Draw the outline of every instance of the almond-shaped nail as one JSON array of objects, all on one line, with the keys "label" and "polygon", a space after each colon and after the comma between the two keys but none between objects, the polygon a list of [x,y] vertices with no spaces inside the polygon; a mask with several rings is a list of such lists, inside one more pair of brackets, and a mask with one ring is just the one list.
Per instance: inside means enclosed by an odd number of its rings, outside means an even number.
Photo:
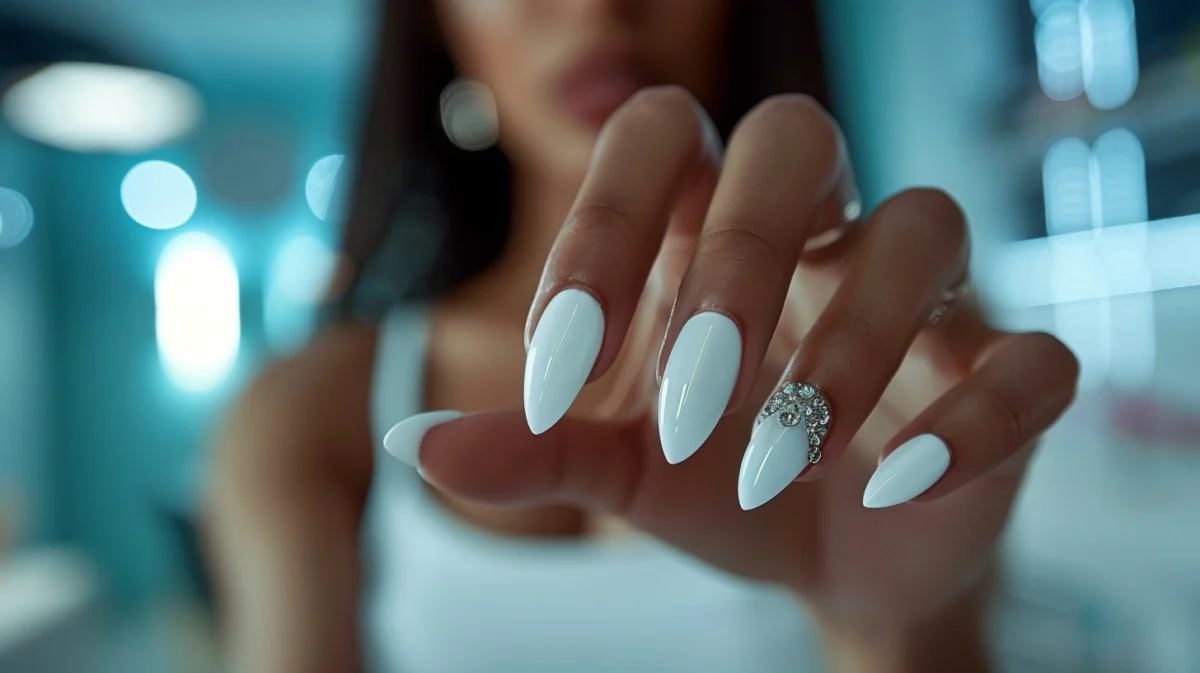
[{"label": "almond-shaped nail", "polygon": [[691,317],[681,330],[667,360],[658,399],[658,426],[661,445],[668,463],[677,464],[693,455],[708,439],[726,410],[739,372],[742,347],[740,333],[733,320],[717,312],[704,312]]},{"label": "almond-shaped nail", "polygon": [[922,494],[935,484],[946,472],[950,464],[950,452],[945,442],[934,434],[923,434],[909,440],[897,448],[881,462],[865,488],[862,505],[868,508],[886,508],[906,502]]},{"label": "almond-shaped nail", "polygon": [[524,407],[528,425],[533,434],[541,434],[558,422],[566,413],[585,384],[598,356],[603,338],[605,319],[599,303],[587,292],[572,287],[557,294],[549,303],[540,317],[527,353],[524,377]]},{"label": "almond-shaped nail", "polygon": [[384,448],[394,457],[413,467],[420,468],[419,451],[422,440],[429,430],[444,423],[460,418],[463,414],[457,411],[448,410],[424,412],[410,417],[393,426],[385,435],[383,439]]},{"label": "almond-shaped nail", "polygon": [[758,424],[754,431],[741,463],[738,484],[738,499],[743,510],[749,510],[759,507],[775,497],[797,478],[804,469],[810,465],[809,454],[809,432],[803,423],[792,426],[786,426],[773,417]]}]

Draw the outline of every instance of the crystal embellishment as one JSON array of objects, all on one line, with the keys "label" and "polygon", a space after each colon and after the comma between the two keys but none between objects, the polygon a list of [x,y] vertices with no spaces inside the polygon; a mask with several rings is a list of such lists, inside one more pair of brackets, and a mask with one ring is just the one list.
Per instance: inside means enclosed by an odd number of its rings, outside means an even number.
[{"label": "crystal embellishment", "polygon": [[768,401],[758,418],[759,424],[776,415],[781,425],[788,428],[798,426],[802,421],[807,431],[809,448],[808,461],[813,465],[823,457],[820,448],[828,432],[832,419],[828,402],[819,389],[809,383],[788,383],[779,389]]}]

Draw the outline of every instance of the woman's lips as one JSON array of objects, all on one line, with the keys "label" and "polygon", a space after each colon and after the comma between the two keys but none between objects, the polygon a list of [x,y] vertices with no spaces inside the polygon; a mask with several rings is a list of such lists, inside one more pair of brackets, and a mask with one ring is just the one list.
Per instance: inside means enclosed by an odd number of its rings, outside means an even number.
[{"label": "woman's lips", "polygon": [[632,59],[612,56],[593,56],[582,61],[566,73],[557,88],[558,98],[569,115],[576,121],[590,128],[600,128],[611,114],[643,85],[643,80]]}]

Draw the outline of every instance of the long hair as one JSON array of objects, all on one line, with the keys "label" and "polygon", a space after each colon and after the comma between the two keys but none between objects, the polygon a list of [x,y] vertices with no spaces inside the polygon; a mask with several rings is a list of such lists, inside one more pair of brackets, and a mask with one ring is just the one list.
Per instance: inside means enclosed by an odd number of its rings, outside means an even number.
[{"label": "long hair", "polygon": [[[342,239],[342,255],[349,278],[336,302],[338,315],[374,316],[393,302],[433,298],[474,275],[494,261],[507,239],[511,206],[509,162],[497,147],[475,152],[458,149],[442,131],[440,93],[458,76],[436,21],[431,0],[382,0],[384,16],[357,154],[347,220]],[[829,105],[815,0],[735,0],[727,31],[721,105],[710,111],[722,136],[726,138],[737,120],[762,99],[778,93],[802,91]]]}]

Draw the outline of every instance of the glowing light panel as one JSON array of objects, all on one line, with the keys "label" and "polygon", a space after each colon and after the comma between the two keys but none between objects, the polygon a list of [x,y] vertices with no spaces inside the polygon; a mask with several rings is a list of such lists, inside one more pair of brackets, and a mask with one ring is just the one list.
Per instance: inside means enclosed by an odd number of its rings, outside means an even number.
[{"label": "glowing light panel", "polygon": [[180,388],[193,393],[213,388],[229,374],[237,358],[241,336],[238,271],[225,245],[209,235],[198,233],[185,233],[179,235],[165,247],[158,262],[155,278],[156,335],[160,359],[167,375]]},{"label": "glowing light panel", "polygon": [[42,69],[11,87],[2,101],[3,113],[15,130],[30,138],[46,144],[77,152],[137,152],[156,147],[185,135],[197,125],[202,115],[200,98],[192,87],[179,80],[160,73],[115,65],[88,63],[59,63]]}]

